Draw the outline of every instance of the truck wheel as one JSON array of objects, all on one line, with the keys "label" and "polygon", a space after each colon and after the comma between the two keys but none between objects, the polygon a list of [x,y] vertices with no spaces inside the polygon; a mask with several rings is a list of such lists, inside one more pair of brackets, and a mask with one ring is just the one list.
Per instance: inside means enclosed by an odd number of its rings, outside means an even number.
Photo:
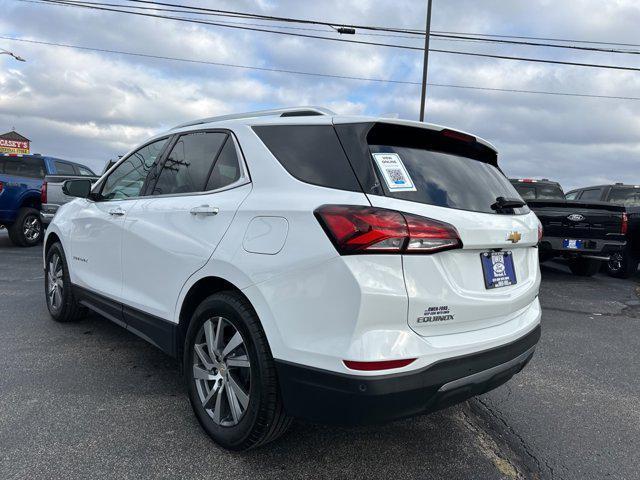
[{"label": "truck wheel", "polygon": [[38,210],[30,207],[24,207],[19,209],[18,214],[13,224],[8,228],[9,238],[16,246],[29,247],[37,245],[42,240],[43,234],[43,228]]},{"label": "truck wheel", "polygon": [[609,262],[607,262],[607,269],[610,276],[617,278],[629,278],[635,274],[638,268],[638,259],[632,254],[628,248],[625,248],[622,252],[618,252],[611,255]]},{"label": "truck wheel", "polygon": [[602,261],[593,259],[585,258],[577,258],[569,261],[569,267],[571,271],[574,275],[583,276],[587,276],[589,277],[594,275],[597,273],[601,266]]},{"label": "truck wheel", "polygon": [[73,294],[65,255],[61,244],[57,241],[48,249],[45,259],[45,292],[47,307],[52,318],[58,322],[74,322],[80,320],[87,310],[78,303]]},{"label": "truck wheel", "polygon": [[276,439],[286,431],[292,421],[284,411],[274,363],[266,337],[254,309],[240,293],[229,291],[211,295],[200,304],[193,315],[186,335],[183,358],[184,372],[190,401],[201,426],[216,443],[230,450],[241,451],[256,447]]}]

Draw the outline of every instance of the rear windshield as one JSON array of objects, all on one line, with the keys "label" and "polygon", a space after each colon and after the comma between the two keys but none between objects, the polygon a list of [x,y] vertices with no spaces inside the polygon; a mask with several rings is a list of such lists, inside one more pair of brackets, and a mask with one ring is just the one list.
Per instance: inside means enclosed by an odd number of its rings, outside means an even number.
[{"label": "rear windshield", "polygon": [[0,173],[21,177],[30,178],[43,179],[46,174],[44,163],[42,158],[28,157],[7,157],[3,158],[0,158]]},{"label": "rear windshield", "polygon": [[640,206],[640,188],[632,187],[624,187],[620,188],[613,188],[609,195],[609,202],[611,203],[622,204],[626,206],[634,206],[632,207]]},{"label": "rear windshield", "polygon": [[[459,155],[410,147],[382,145],[368,145],[386,195],[395,198],[443,207],[486,213],[497,213],[491,207],[498,197],[519,198],[518,193],[503,173],[491,164]],[[514,213],[527,213],[528,207],[514,209]]]},{"label": "rear windshield", "polygon": [[548,184],[538,184],[517,183],[514,186],[523,199],[564,199],[565,197],[563,191],[558,185]]}]

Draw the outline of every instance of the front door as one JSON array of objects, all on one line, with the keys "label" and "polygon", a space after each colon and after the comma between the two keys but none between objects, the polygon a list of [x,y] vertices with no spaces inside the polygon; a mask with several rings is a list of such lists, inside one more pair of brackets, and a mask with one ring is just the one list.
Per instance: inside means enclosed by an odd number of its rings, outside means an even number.
[{"label": "front door", "polygon": [[125,158],[111,174],[98,185],[92,199],[86,199],[73,220],[71,236],[72,258],[67,260],[74,266],[70,269],[73,274],[72,283],[116,301],[121,301],[122,293],[122,243],[123,229],[128,214],[138,201],[145,179],[165,146],[167,138],[148,144]]}]

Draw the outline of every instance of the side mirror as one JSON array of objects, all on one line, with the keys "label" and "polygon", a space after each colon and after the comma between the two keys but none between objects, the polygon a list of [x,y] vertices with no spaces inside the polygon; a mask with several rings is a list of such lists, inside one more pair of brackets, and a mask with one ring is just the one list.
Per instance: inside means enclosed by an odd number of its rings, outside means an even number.
[{"label": "side mirror", "polygon": [[77,179],[73,180],[67,180],[63,183],[62,190],[64,194],[69,196],[83,198],[87,198],[91,191],[92,185],[91,180],[87,179]]}]

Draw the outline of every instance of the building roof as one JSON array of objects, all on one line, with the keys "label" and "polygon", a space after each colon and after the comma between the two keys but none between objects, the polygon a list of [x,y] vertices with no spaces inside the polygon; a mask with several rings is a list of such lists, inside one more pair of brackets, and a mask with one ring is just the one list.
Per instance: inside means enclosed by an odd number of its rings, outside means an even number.
[{"label": "building roof", "polygon": [[0,139],[19,141],[30,141],[29,139],[18,133],[14,131],[11,131],[0,135]]}]

